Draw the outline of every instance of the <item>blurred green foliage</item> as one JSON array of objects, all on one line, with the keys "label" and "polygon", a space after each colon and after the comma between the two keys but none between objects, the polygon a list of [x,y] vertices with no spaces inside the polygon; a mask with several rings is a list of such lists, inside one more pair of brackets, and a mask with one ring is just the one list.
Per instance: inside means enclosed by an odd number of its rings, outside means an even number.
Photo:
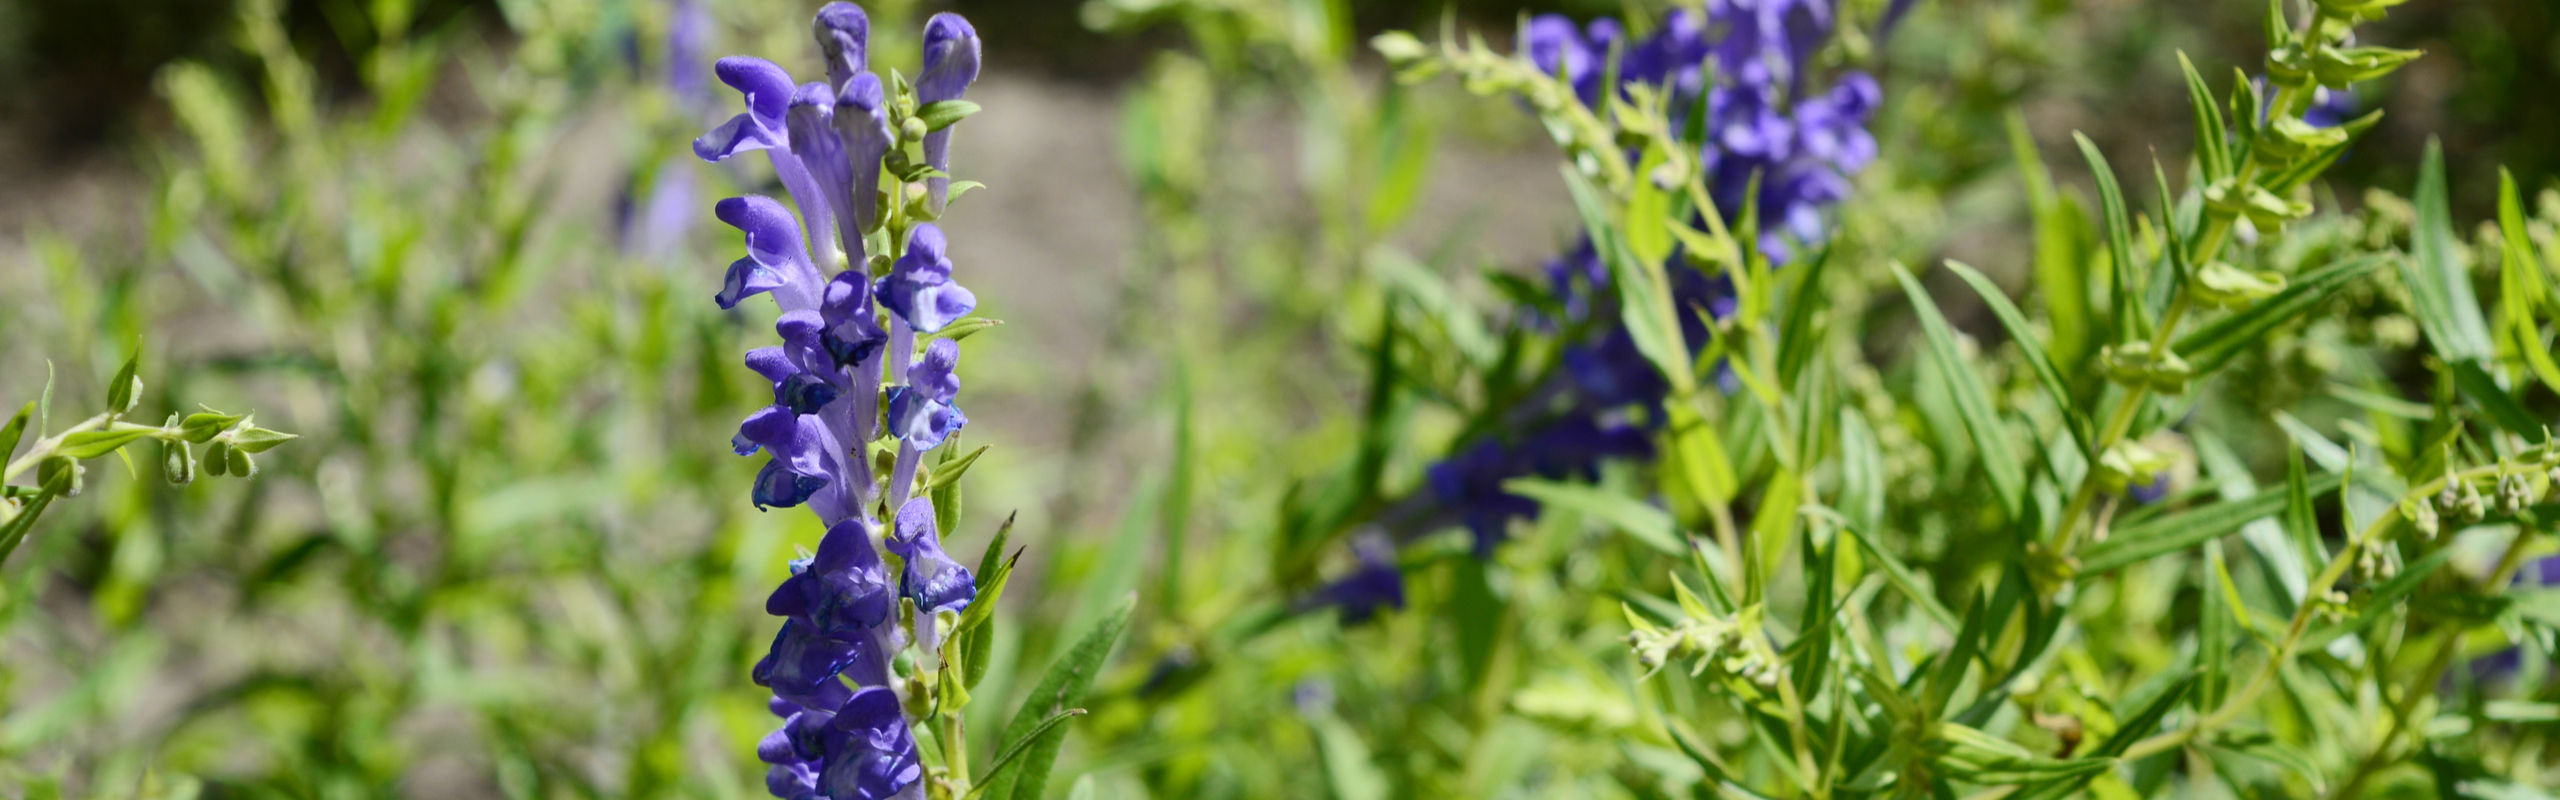
[{"label": "blurred green foliage", "polygon": [[[759,797],[752,746],[770,722],[746,673],[773,624],[758,605],[809,526],[794,515],[746,514],[747,464],[720,446],[761,387],[734,363],[747,323],[704,303],[726,240],[704,226],[672,253],[631,253],[584,176],[611,171],[635,188],[681,168],[768,193],[683,152],[702,121],[661,85],[665,7],[608,0],[118,3],[31,0],[1,9],[0,67],[35,88],[6,102],[47,146],[131,152],[146,186],[92,225],[33,230],[24,253],[0,255],[0,304],[23,310],[0,343],[0,386],[16,392],[49,356],[70,376],[107,375],[143,339],[153,412],[177,399],[243,409],[305,437],[264,463],[260,481],[176,492],[106,471],[0,572],[0,791],[33,796]],[[1636,679],[1623,603],[1662,613],[1674,560],[1619,533],[1624,509],[1560,505],[1487,562],[1445,535],[1404,552],[1410,608],[1361,627],[1293,611],[1308,590],[1351,566],[1344,542],[1420,484],[1482,398],[1467,356],[1501,347],[1509,310],[1481,272],[1520,272],[1477,241],[1483,222],[1419,223],[1456,146],[1514,152],[1529,123],[1509,104],[1385,80],[1364,42],[1381,28],[1437,29],[1438,9],[1381,0],[959,2],[1004,57],[1122,80],[1119,158],[1137,203],[1128,265],[1108,275],[1104,358],[1030,394],[1070,420],[1054,468],[971,500],[1042,505],[1028,575],[1009,588],[976,731],[994,733],[1039,666],[1136,588],[1142,599],[1120,660],[1099,677],[1053,788],[1105,797],[1669,796],[1717,791],[1665,719],[1690,720],[1718,746],[1757,747],[1747,716],[1717,716],[1709,683]],[[1852,32],[1826,58],[1876,69],[1894,97],[1876,127],[1888,158],[1862,177],[1821,283],[1790,288],[1832,310],[1814,360],[1839,366],[1820,432],[1858,464],[1804,479],[1882,541],[1771,551],[1800,578],[1835,569],[1876,612],[1877,661],[1917,663],[1954,639],[1968,593],[2011,583],[2013,545],[1978,491],[1982,455],[1936,358],[1957,358],[2023,433],[2055,430],[2019,341],[1947,270],[1921,278],[1953,327],[1940,354],[1920,349],[1925,324],[1887,264],[1958,256],[2017,288],[2057,361],[2094,360],[2107,296],[2080,282],[2110,260],[2098,193],[2065,131],[2088,130],[2151,225],[2153,188],[2131,153],[2183,165],[2188,108],[2172,49],[2208,64],[2256,63],[2256,8],[1977,0],[1927,4],[1887,43]],[[2367,99],[2390,112],[2265,265],[2286,274],[2410,247],[2419,206],[2373,187],[2415,186],[2428,131],[2448,141],[2451,220],[2493,216],[2498,162],[2527,177],[2529,239],[2548,249],[2560,205],[2536,180],[2560,168],[2546,102],[2560,36],[2545,4],[2420,0],[2367,34],[2431,54]],[[2239,347],[2184,436],[2158,442],[2179,463],[2177,508],[2275,495],[2274,474],[2332,488],[2346,467],[2424,477],[2463,392],[2413,352],[2423,324],[2396,272],[2344,282],[2312,322]],[[2367,486],[2250,524],[2231,551],[2137,559],[2078,597],[2075,645],[2052,651],[2002,733],[2044,752],[2108,737],[2192,655],[2205,625],[2209,611],[2297,615],[2286,532],[2377,519],[2390,494]],[[2276,744],[2227,742],[2181,791],[2270,797],[2322,788],[2286,776],[2354,769],[2344,740],[2414,703],[2314,686],[2354,667],[2326,650],[2283,688],[2339,704],[2269,724],[2320,742],[2318,763]],[[2493,704],[2477,683],[2451,684],[2490,739],[2430,728],[2417,760],[2438,773],[2547,774],[2549,682]],[[2367,671],[2435,674],[2506,639],[2415,617]],[[720,52],[804,52],[803,3],[715,4]],[[2496,298],[2506,247],[2457,230],[2459,277]],[[2496,367],[2531,419],[2549,419],[2553,397],[2518,360]],[[1464,3],[1461,29],[1504,34],[1519,3]],[[1613,466],[1589,496],[1648,496],[1649,472]],[[1574,230],[1561,186],[1505,187],[1552,206],[1557,245]],[[1782,580],[1770,609],[1791,628],[1815,593]],[[2426,796],[2431,785],[2404,762],[2375,784],[2395,796]],[[2167,511],[2124,510],[2116,531],[2173,530]],[[2505,554],[2482,533],[2455,543],[2473,567]],[[888,32],[928,5],[870,4]],[[1995,637],[1988,660],[2026,667],[2016,639]],[[2482,569],[2430,592],[2496,588]],[[2156,759],[2133,771],[2158,789],[2174,770]],[[103,399],[108,391],[66,376],[66,396]],[[1734,446],[1754,475],[1775,457]]]}]

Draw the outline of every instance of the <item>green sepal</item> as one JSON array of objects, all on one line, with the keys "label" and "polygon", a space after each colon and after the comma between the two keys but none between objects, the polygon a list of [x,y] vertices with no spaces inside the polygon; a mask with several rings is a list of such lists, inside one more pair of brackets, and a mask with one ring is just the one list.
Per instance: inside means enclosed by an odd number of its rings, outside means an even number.
[{"label": "green sepal", "polygon": [[2250,272],[2218,261],[2206,265],[2195,272],[2189,287],[2197,301],[2212,307],[2234,310],[2244,308],[2281,292],[2288,286],[2283,274],[2270,271]]},{"label": "green sepal", "polygon": [[2387,16],[2387,9],[2403,4],[2409,0],[2314,0],[2320,10],[2330,15],[2347,19],[2351,21],[2376,20]]},{"label": "green sepal", "polygon": [[2320,153],[2347,142],[2351,132],[2341,127],[2316,127],[2290,114],[2279,116],[2263,129],[2252,152],[2265,163],[2282,164]]},{"label": "green sepal", "polygon": [[2277,231],[2287,221],[2308,216],[2312,210],[2311,203],[2286,199],[2264,187],[2253,184],[2242,185],[2235,177],[2217,180],[2203,191],[2209,213],[2225,219],[2244,215],[2259,229],[2266,232]]},{"label": "green sepal", "polygon": [[181,439],[177,441],[166,441],[162,443],[163,453],[162,464],[165,478],[172,484],[179,486],[189,485],[195,477],[195,464],[190,445]]},{"label": "green sepal", "polygon": [[223,476],[229,474],[229,454],[231,449],[227,442],[213,441],[202,457],[202,465],[206,473],[215,476]]},{"label": "green sepal", "polygon": [[2418,50],[2377,47],[2354,47],[2346,48],[2322,47],[2311,57],[2311,70],[2314,78],[2323,85],[2335,89],[2343,89],[2355,83],[2384,77],[2424,53]]},{"label": "green sepal", "polygon": [[209,441],[218,435],[246,418],[242,415],[230,415],[208,409],[203,412],[187,415],[179,424],[181,436],[189,442],[201,444]]},{"label": "green sepal", "polygon": [[249,453],[260,453],[292,440],[300,438],[296,435],[258,428],[253,425],[248,425],[231,434],[230,441],[235,449]]}]

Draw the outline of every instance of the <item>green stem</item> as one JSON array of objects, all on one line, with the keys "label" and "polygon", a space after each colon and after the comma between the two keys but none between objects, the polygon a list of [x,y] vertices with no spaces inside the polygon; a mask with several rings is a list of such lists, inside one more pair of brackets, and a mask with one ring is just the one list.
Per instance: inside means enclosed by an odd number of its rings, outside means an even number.
[{"label": "green stem", "polygon": [[28,469],[37,465],[57,451],[65,438],[72,434],[84,432],[104,426],[112,420],[111,414],[101,413],[49,437],[40,440],[31,445],[26,455],[8,463],[4,470],[0,470],[0,484],[13,479]]},{"label": "green stem", "polygon": [[[2075,549],[2080,530],[2078,522],[2096,497],[2098,460],[2111,447],[2126,436],[2150,392],[2148,385],[2129,388],[2128,396],[2112,413],[2090,455],[2088,470],[2061,518],[2063,527],[2055,552],[2067,556]],[[2170,336],[2191,305],[2186,287],[2182,285],[2177,289],[2172,302],[2152,335],[2151,353],[2166,353]]]}]

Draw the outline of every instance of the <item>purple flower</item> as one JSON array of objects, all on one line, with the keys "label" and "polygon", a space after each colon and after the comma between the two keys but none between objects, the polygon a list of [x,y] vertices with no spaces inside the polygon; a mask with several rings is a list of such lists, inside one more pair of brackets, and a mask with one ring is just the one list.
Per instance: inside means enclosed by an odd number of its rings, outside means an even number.
[{"label": "purple flower", "polygon": [[766,602],[767,613],[778,616],[807,618],[823,635],[848,639],[869,634],[868,630],[886,623],[896,606],[885,572],[885,566],[870,541],[867,522],[850,518],[833,527],[823,536],[817,553],[806,562],[793,564],[794,574],[776,589]]},{"label": "purple flower", "polygon": [[879,354],[888,337],[873,312],[870,297],[870,283],[857,271],[849,270],[839,274],[829,282],[822,293],[820,311],[823,327],[820,333],[820,346],[838,367],[855,366]]},{"label": "purple flower", "polygon": [[[916,93],[919,106],[962,98],[967,88],[979,75],[981,64],[981,42],[972,25],[957,14],[938,13],[928,20],[923,39],[924,72],[917,78]],[[949,185],[949,150],[952,128],[927,133],[923,143],[927,165],[947,176],[929,178],[927,184],[932,214],[939,216],[947,205]]]},{"label": "purple flower", "polygon": [[786,619],[768,655],[755,666],[753,676],[757,684],[772,689],[778,696],[788,699],[818,696],[825,685],[842,686],[836,676],[859,657],[858,651],[869,643],[865,638],[843,639],[826,636],[813,624],[797,618]]},{"label": "purple flower", "polygon": [[909,371],[910,384],[890,388],[888,396],[888,425],[891,433],[917,452],[931,450],[967,423],[967,417],[953,404],[960,384],[955,372],[958,355],[958,344],[948,339],[938,339],[928,346],[924,355]]},{"label": "purple flower", "polygon": [[840,90],[859,74],[865,74],[870,23],[864,10],[850,3],[840,1],[827,3],[815,15],[812,28],[828,73],[830,90]]},{"label": "purple flower", "polygon": [[1333,606],[1339,608],[1341,623],[1347,626],[1359,624],[1373,618],[1381,607],[1404,608],[1406,604],[1403,576],[1396,562],[1392,543],[1383,536],[1366,536],[1353,543],[1358,565],[1351,573],[1319,590],[1303,607]]},{"label": "purple flower", "polygon": [[976,301],[973,293],[951,280],[953,264],[946,254],[946,240],[940,229],[931,223],[917,225],[910,234],[907,251],[874,286],[874,292],[882,306],[919,333],[936,333],[953,321],[974,312]]},{"label": "purple flower", "polygon": [[696,140],[693,146],[697,155],[705,160],[717,162],[741,152],[787,147],[789,140],[785,119],[794,88],[789,74],[779,66],[759,58],[735,56],[720,59],[714,66],[715,75],[724,83],[742,92],[748,109]]},{"label": "purple flower", "polygon": [[897,513],[893,534],[886,542],[888,548],[906,562],[901,581],[901,593],[914,601],[920,615],[963,610],[975,597],[974,578],[968,570],[948,556],[939,543],[935,511],[929,499],[919,497],[906,502]]},{"label": "purple flower", "polygon": [[786,119],[792,152],[799,159],[819,193],[821,202],[803,206],[802,213],[810,218],[812,231],[834,230],[845,253],[856,262],[864,257],[864,240],[850,220],[840,219],[836,209],[851,208],[852,166],[832,119],[836,105],[835,93],[824,83],[810,82],[794,90]]},{"label": "purple flower", "polygon": [[894,692],[884,687],[866,687],[855,692],[830,719],[826,733],[828,760],[818,780],[820,788],[830,800],[886,800],[919,781],[923,773],[915,744]]},{"label": "purple flower", "polygon": [[748,257],[732,264],[721,292],[714,297],[723,309],[732,308],[748,297],[773,291],[777,304],[786,309],[815,308],[820,277],[809,258],[792,213],[770,198],[750,196],[720,200],[715,206],[716,217],[745,234]]},{"label": "purple flower", "polygon": [[2127,490],[2127,496],[2138,504],[2156,504],[2167,498],[2171,489],[2170,474],[2163,470],[2148,483],[2130,486]]},{"label": "purple flower", "polygon": [[2301,118],[2306,123],[2318,128],[2338,127],[2353,119],[2359,110],[2356,95],[2350,90],[2335,90],[2325,87],[2315,87],[2311,107],[2304,112]]},{"label": "purple flower", "polygon": [[879,79],[871,73],[859,72],[846,82],[837,97],[833,122],[851,164],[844,213],[839,218],[840,225],[850,218],[855,229],[845,234],[850,240],[880,225],[879,192],[883,158],[895,141],[888,123],[884,90]]}]

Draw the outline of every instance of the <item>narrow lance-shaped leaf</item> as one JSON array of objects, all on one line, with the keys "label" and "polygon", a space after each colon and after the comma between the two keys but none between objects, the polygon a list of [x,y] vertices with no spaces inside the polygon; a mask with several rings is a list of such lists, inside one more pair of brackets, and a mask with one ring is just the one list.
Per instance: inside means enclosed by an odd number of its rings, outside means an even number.
[{"label": "narrow lance-shaped leaf", "polygon": [[1947,385],[1992,486],[1993,493],[2010,519],[2021,517],[2025,473],[2009,443],[2009,433],[1992,407],[1980,379],[1959,351],[1952,330],[1931,298],[1912,275],[1897,263],[1891,269],[1911,300],[1924,330],[1928,353]]},{"label": "narrow lance-shaped leaf", "polygon": [[2110,165],[2090,139],[2075,130],[2074,137],[2091,169],[2101,194],[2101,209],[2105,219],[2110,267],[2108,287],[2115,318],[2115,342],[2127,342],[2147,333],[2138,299],[2145,293],[2135,265],[2130,215],[2120,187]]},{"label": "narrow lance-shaped leaf", "polygon": [[1081,705],[1127,622],[1137,600],[1133,592],[1122,600],[1049,669],[1024,702],[1004,733],[1005,747],[1024,746],[1021,764],[993,778],[983,796],[992,800],[1038,800],[1044,796],[1045,785],[1067,731],[1061,726],[1042,727],[1043,721]]},{"label": "narrow lance-shaped leaf", "polygon": [[[2282,512],[2288,500],[2286,494],[2262,493],[2243,500],[2222,502],[2153,519],[2115,532],[2107,540],[2087,546],[2081,554],[2083,576],[2098,574],[2165,554],[2180,551],[2238,530],[2248,522]],[[2309,482],[2314,494],[2335,489],[2341,483],[2337,475],[2324,475]]]},{"label": "narrow lance-shaped leaf", "polygon": [[2217,181],[2235,174],[2227,148],[2224,123],[2219,107],[2210,89],[2182,50],[2178,58],[2188,90],[2193,120],[2196,152],[2204,170],[2206,181]]},{"label": "narrow lance-shaped leaf", "polygon": [[6,463],[26,431],[36,406],[35,402],[28,402],[8,422],[5,426],[0,426],[0,464]]},{"label": "narrow lance-shaped leaf", "polygon": [[2047,311],[2047,318],[2054,334],[2048,345],[2053,358],[2074,363],[2088,346],[2091,310],[2086,280],[2089,259],[2083,249],[2088,225],[2076,203],[2067,203],[2057,191],[2049,171],[2042,161],[2022,114],[2013,109],[2006,118],[2014,155],[2027,190],[2029,206],[2035,224],[2034,279]]},{"label": "narrow lance-shaped leaf", "polygon": [[2539,419],[2509,392],[2503,388],[2475,360],[2455,363],[2452,368],[2456,386],[2461,395],[2478,405],[2499,426],[2531,442],[2540,442],[2545,438],[2548,423]]},{"label": "narrow lance-shaped leaf", "polygon": [[2428,341],[2446,362],[2485,360],[2494,356],[2494,350],[2467,273],[2462,264],[2457,236],[2453,229],[2448,208],[2446,181],[2440,145],[2431,138],[2422,165],[2414,202],[2416,213],[2410,257],[2400,262],[2401,274],[2411,296],[2412,308]]},{"label": "narrow lance-shaped leaf", "polygon": [[2172,349],[2186,359],[2199,374],[2212,372],[2261,342],[2266,334],[2316,308],[2365,273],[2383,264],[2387,256],[2368,256],[2339,262],[2296,277],[2283,291],[2240,312],[2216,320],[2177,339]]},{"label": "narrow lance-shaped leaf", "polygon": [[2019,349],[2047,393],[2056,404],[2064,419],[2066,429],[2085,454],[2091,453],[2093,439],[2090,421],[2077,407],[2070,393],[2068,383],[2035,339],[2033,330],[2024,317],[1993,282],[1976,270],[1960,262],[1948,260],[1946,266],[1974,288],[2007,331],[2019,344]]},{"label": "narrow lance-shaped leaf", "polygon": [[2503,313],[2514,344],[2535,376],[2554,391],[2560,391],[2560,363],[2556,363],[2550,350],[2544,343],[2536,321],[2537,308],[2547,296],[2542,269],[2526,231],[2518,188],[2511,173],[2502,168],[2500,174],[2499,226],[2502,234],[2501,284]]},{"label": "narrow lance-shaped leaf", "polygon": [[1677,556],[1687,554],[1671,515],[1632,497],[1607,491],[1591,485],[1558,482],[1531,478],[1504,481],[1504,491],[1536,501],[1543,505],[1570,510],[1597,518],[1624,531],[1641,543],[1667,554]]}]

